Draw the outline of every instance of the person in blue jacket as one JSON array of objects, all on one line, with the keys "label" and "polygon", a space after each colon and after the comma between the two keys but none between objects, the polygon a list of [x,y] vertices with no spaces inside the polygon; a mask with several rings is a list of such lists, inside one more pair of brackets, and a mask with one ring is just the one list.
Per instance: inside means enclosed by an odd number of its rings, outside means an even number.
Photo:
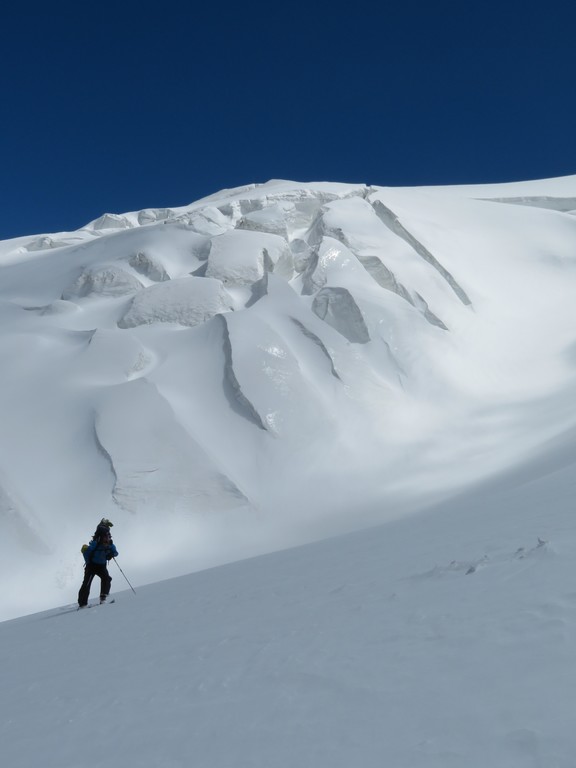
[{"label": "person in blue jacket", "polygon": [[107,562],[114,557],[118,556],[118,552],[112,540],[110,530],[113,524],[104,517],[97,527],[90,544],[82,546],[82,552],[85,562],[84,578],[78,596],[78,604],[80,609],[88,604],[89,595],[92,582],[95,576],[100,577],[100,603],[105,602],[110,592],[112,578],[107,569]]}]

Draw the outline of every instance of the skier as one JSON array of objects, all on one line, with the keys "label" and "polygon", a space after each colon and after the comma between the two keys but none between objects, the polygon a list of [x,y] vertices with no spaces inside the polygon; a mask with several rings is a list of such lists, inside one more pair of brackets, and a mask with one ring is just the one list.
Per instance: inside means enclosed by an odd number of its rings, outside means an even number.
[{"label": "skier", "polygon": [[78,598],[79,609],[87,606],[91,586],[94,576],[98,576],[101,582],[100,593],[100,603],[105,602],[109,594],[112,580],[106,566],[108,561],[114,557],[118,556],[118,552],[111,538],[110,529],[113,525],[108,519],[103,518],[99,524],[89,545],[83,545],[82,550],[85,562],[85,570],[83,582],[79,591]]}]

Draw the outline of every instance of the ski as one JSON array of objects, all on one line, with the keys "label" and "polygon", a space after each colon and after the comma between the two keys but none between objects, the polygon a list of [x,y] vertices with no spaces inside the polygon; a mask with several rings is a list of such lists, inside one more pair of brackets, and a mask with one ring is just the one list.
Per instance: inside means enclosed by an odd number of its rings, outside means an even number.
[{"label": "ski", "polygon": [[90,603],[87,607],[91,608],[103,606],[109,604],[113,604],[115,601],[115,599],[112,599],[100,602],[96,602],[90,605]]},{"label": "ski", "polygon": [[96,602],[90,603],[84,606],[78,606],[77,611],[97,607],[108,604],[112,604],[116,602],[114,598],[109,600],[100,602]]}]

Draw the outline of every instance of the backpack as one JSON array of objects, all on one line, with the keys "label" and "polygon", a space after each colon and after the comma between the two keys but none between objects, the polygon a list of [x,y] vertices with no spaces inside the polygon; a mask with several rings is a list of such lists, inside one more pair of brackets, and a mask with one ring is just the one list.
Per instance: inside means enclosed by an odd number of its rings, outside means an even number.
[{"label": "backpack", "polygon": [[[102,518],[96,529],[92,539],[100,543],[103,535],[110,535],[110,528],[113,527],[113,523],[107,518]],[[85,551],[88,549],[88,545],[83,544],[80,551],[84,555]],[[110,537],[110,543],[112,543],[112,539]]]}]

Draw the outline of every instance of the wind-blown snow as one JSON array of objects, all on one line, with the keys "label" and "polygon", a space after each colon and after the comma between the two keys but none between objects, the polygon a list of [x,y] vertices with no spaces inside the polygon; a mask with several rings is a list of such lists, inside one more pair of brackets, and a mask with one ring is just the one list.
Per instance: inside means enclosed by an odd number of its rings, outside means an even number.
[{"label": "wind-blown snow", "polygon": [[122,533],[123,562],[138,584],[404,517],[464,492],[482,480],[531,460],[574,426],[573,392],[576,339],[576,217],[576,177],[502,185],[415,189],[281,181],[224,191],[189,206],[104,215],[77,232],[45,234],[0,243],[0,529],[5,547],[2,572],[17,588],[2,592],[0,616],[6,618],[72,600],[81,578],[80,547],[103,515],[112,518]]}]

